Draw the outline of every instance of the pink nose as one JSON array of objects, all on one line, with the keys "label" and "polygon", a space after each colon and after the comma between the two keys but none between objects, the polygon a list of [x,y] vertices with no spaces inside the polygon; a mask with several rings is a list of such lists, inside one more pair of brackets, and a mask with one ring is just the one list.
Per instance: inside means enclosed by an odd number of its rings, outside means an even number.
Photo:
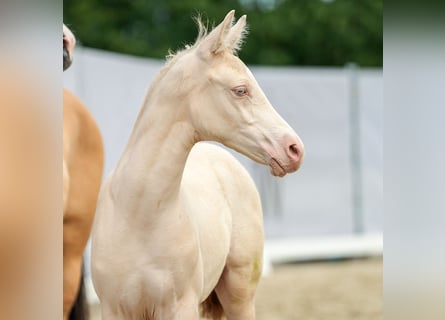
[{"label": "pink nose", "polygon": [[64,25],[63,26],[63,44],[69,52],[71,54],[75,46],[76,42],[75,38],[71,31]]},{"label": "pink nose", "polygon": [[303,145],[299,139],[297,138],[289,138],[285,140],[287,140],[287,144],[288,146],[287,151],[287,155],[289,163],[290,170],[293,171],[297,170],[301,165],[304,155],[304,149]]}]

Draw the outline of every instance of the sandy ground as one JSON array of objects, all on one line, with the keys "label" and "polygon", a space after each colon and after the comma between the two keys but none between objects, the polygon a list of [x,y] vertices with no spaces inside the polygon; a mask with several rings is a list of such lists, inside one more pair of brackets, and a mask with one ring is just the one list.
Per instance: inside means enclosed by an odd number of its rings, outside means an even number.
[{"label": "sandy ground", "polygon": [[[256,299],[257,320],[369,320],[382,319],[382,259],[378,258],[366,259],[311,263],[300,263],[275,266],[273,272],[261,280]],[[95,306],[92,313],[92,320],[100,320],[99,308]]]}]

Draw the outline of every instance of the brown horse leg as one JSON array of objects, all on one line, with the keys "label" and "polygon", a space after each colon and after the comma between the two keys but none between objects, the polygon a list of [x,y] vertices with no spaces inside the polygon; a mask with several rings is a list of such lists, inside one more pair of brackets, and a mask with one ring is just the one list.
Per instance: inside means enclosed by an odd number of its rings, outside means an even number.
[{"label": "brown horse leg", "polygon": [[80,287],[75,301],[70,312],[69,316],[69,320],[88,320],[89,318],[89,313],[88,302],[87,300],[84,276],[84,268],[82,268],[82,270],[80,282]]},{"label": "brown horse leg", "polygon": [[69,315],[73,305],[76,299],[80,285],[81,276],[82,270],[82,256],[76,257],[68,256],[64,254],[64,261],[63,265],[64,269],[63,280],[63,319],[68,320]]}]

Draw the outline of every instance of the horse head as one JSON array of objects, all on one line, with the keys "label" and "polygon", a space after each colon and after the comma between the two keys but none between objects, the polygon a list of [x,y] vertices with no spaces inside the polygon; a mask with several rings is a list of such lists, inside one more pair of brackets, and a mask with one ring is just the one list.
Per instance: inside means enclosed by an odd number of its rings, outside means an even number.
[{"label": "horse head", "polygon": [[234,25],[234,11],[230,11],[226,16],[222,23],[207,34],[203,25],[199,22],[200,32],[196,43],[185,51],[183,55],[179,55],[175,65],[179,66],[175,75],[177,81],[175,86],[181,95],[187,96],[189,100],[190,115],[197,135],[197,140],[211,140],[219,142],[262,164],[269,165],[273,175],[281,177],[288,173],[295,172],[300,166],[304,156],[304,147],[302,141],[290,126],[281,117],[275,110],[267,98],[247,66],[236,55],[246,34],[246,15],[242,16]]},{"label": "horse head", "polygon": [[64,72],[67,68],[69,68],[72,63],[73,57],[73,51],[75,44],[76,43],[75,38],[71,31],[63,24],[63,68]]}]

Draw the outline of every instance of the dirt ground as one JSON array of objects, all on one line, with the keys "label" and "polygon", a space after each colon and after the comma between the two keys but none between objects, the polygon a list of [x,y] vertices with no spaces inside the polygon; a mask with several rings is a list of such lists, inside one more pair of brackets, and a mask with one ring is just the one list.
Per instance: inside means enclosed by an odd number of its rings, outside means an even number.
[{"label": "dirt ground", "polygon": [[[261,280],[257,293],[256,305],[257,315],[257,320],[372,320],[382,319],[382,258],[374,258],[329,262],[299,263],[275,266],[272,273]],[[93,308],[92,320],[100,320],[100,313],[97,306]]]},{"label": "dirt ground", "polygon": [[345,261],[299,264],[293,264],[277,266],[272,274],[262,279],[257,295],[256,307],[257,311],[257,320],[338,320],[369,320],[382,319],[382,259],[363,259]]}]

